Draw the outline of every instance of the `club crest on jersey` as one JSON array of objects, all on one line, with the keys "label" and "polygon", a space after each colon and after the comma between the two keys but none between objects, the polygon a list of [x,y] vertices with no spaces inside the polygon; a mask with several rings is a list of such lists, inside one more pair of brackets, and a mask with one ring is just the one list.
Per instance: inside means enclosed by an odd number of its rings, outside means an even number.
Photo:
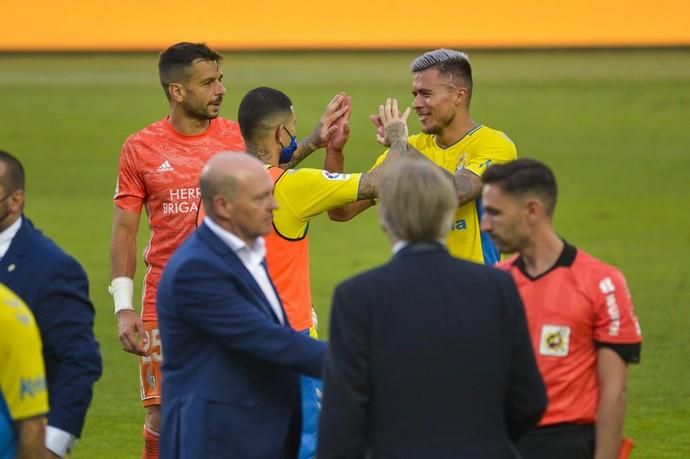
[{"label": "club crest on jersey", "polygon": [[543,325],[542,330],[539,349],[539,354],[547,356],[564,357],[568,355],[569,351],[570,333],[571,329],[567,326],[555,325]]},{"label": "club crest on jersey", "polygon": [[349,179],[350,175],[350,174],[337,173],[325,171],[323,171],[323,176],[328,180],[344,180],[342,181]]},{"label": "club crest on jersey", "polygon": [[156,386],[156,377],[151,368],[148,368],[146,378],[149,386],[151,390],[155,390]]}]

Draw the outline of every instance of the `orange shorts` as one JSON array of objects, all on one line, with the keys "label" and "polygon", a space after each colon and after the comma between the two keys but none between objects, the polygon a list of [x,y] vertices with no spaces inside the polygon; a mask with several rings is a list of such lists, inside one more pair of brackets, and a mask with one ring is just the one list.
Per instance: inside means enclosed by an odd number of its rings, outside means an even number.
[{"label": "orange shorts", "polygon": [[141,356],[139,362],[141,399],[145,407],[156,405],[160,405],[162,376],[161,372],[162,358],[162,349],[160,341],[160,335],[157,321],[143,321],[147,342],[145,348],[146,356]]}]

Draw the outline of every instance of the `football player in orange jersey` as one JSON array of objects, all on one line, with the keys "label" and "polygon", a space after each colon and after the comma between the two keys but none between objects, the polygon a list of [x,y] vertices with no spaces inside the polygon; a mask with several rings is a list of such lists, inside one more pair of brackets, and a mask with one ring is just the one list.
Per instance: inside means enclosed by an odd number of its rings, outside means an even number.
[{"label": "football player in orange jersey", "polygon": [[[237,122],[219,117],[219,112],[226,91],[220,66],[221,56],[203,44],[183,43],[172,45],[160,55],[159,66],[160,81],[169,104],[169,112],[166,117],[135,133],[126,140],[121,151],[115,197],[111,246],[111,292],[114,298],[119,338],[124,350],[139,356],[141,397],[146,410],[143,458],[157,458],[160,426],[161,363],[162,359],[155,300],[159,278],[168,259],[181,243],[195,228],[199,198],[199,174],[206,162],[219,151],[244,151],[245,147]],[[330,124],[347,110],[340,106],[340,99],[334,98],[314,132],[297,145],[288,166],[299,161],[316,149],[325,146],[328,138],[337,129]],[[133,279],[136,267],[136,240],[142,208],[146,209],[151,236],[143,257],[146,265],[141,317],[133,307]]]}]

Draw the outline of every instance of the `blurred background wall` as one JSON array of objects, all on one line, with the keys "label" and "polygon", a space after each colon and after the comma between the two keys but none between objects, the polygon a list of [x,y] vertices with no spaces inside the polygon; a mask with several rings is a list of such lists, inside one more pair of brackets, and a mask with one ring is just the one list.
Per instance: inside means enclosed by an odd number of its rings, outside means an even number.
[{"label": "blurred background wall", "polygon": [[690,46],[690,1],[686,0],[556,0],[552,1],[532,0],[511,1],[491,0],[466,1],[452,0],[415,1],[371,0],[290,1],[220,0],[192,1],[188,0],[125,0],[111,1],[1,0],[0,51],[139,50],[160,50],[177,41],[204,41],[214,48],[242,50],[274,49],[378,49],[450,47],[479,48],[664,46]]}]

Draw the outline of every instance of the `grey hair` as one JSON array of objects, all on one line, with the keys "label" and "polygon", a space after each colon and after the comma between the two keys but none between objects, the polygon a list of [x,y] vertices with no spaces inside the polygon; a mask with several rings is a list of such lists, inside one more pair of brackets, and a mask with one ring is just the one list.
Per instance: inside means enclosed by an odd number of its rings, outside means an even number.
[{"label": "grey hair", "polygon": [[381,223],[388,232],[397,239],[412,242],[433,242],[444,239],[450,229],[457,204],[455,190],[451,177],[437,166],[426,160],[417,160],[405,159],[392,164],[382,173],[380,185],[380,213]]},{"label": "grey hair", "polygon": [[411,64],[411,71],[414,73],[422,72],[434,68],[438,70],[440,74],[447,76],[453,81],[458,80],[467,86],[468,90],[472,92],[473,83],[471,66],[468,55],[463,52],[455,50],[442,48],[427,52],[416,58]]},{"label": "grey hair", "polygon": [[457,62],[461,62],[463,61],[469,63],[469,58],[467,54],[463,52],[450,49],[443,48],[429,51],[418,57],[411,63],[411,71],[416,73],[426,70],[435,66],[439,66],[446,63]]}]

